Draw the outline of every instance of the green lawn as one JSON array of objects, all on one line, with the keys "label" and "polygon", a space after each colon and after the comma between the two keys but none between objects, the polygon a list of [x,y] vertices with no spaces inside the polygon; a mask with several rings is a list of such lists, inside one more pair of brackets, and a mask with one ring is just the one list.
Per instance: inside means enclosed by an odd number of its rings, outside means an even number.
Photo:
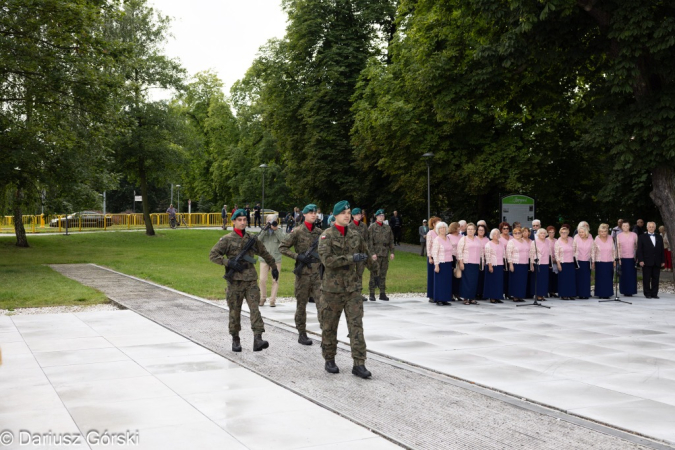
[{"label": "green lawn", "polygon": [[[209,262],[209,251],[222,234],[222,230],[162,230],[154,237],[147,237],[141,232],[113,232],[63,236],[29,236],[30,249],[16,248],[14,237],[0,237],[0,308],[6,309],[30,306],[45,306],[99,303],[105,301],[104,295],[94,290],[87,288],[51,270],[44,264],[75,263],[94,263],[205,298],[214,299],[224,299],[225,282],[222,278],[224,268]],[[395,261],[390,262],[387,283],[389,292],[423,292],[426,288],[426,266],[422,258],[413,253],[397,252]],[[294,261],[284,257],[280,280],[279,296],[292,296],[294,279],[292,272]],[[364,285],[367,292],[369,270],[364,272]],[[269,278],[268,289],[272,286]]]}]

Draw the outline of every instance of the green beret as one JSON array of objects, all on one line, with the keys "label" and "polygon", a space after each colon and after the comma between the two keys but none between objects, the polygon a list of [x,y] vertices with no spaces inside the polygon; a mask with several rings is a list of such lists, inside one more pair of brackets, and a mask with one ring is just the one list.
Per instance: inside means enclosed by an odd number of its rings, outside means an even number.
[{"label": "green beret", "polygon": [[351,214],[354,215],[361,214],[361,208],[355,207],[357,208],[352,209]]},{"label": "green beret", "polygon": [[309,204],[305,206],[305,207],[302,211],[303,214],[306,214],[310,212],[316,212],[318,208],[317,207],[315,204]]},{"label": "green beret", "polygon": [[243,209],[238,209],[232,214],[231,219],[233,221],[238,217],[242,216],[245,217],[246,217],[246,211]]},{"label": "green beret", "polygon": [[384,209],[380,209],[376,211],[375,216],[384,215],[385,213]]},{"label": "green beret", "polygon": [[346,199],[335,204],[333,211],[333,215],[335,216],[348,209],[350,209],[350,206]]}]

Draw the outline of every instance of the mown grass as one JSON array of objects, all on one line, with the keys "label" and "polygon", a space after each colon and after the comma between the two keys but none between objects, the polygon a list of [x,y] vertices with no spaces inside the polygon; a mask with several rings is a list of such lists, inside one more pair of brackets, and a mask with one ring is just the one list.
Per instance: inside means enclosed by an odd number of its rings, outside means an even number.
[{"label": "mown grass", "polygon": [[[145,279],[205,298],[214,299],[224,299],[225,282],[222,278],[224,268],[210,262],[208,256],[211,248],[224,233],[220,230],[162,230],[151,238],[140,232],[113,232],[63,236],[29,236],[30,248],[16,248],[14,237],[0,237],[0,308],[34,306],[45,306],[100,303],[106,300],[100,292],[84,287],[44,266],[46,264],[96,263],[124,273]],[[395,260],[390,263],[387,281],[388,292],[423,292],[426,287],[426,268],[423,258],[413,253],[397,252]],[[284,257],[280,279],[279,296],[293,296],[294,276],[292,272],[294,261]],[[368,290],[369,270],[364,273],[364,291]],[[267,284],[271,290],[271,276]]]}]

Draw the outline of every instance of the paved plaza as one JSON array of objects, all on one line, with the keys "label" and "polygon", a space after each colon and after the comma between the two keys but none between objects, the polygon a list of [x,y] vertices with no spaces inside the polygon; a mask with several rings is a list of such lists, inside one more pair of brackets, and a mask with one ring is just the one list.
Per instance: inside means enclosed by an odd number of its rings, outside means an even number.
[{"label": "paved plaza", "polygon": [[317,318],[312,304],[308,311],[308,325],[314,346],[299,346],[293,326],[294,304],[281,304],[276,308],[262,307],[270,349],[253,354],[247,317],[242,319],[244,353],[231,353],[226,328],[227,310],[198,298],[91,265],[61,265],[54,269],[88,286],[95,287],[129,310],[33,316],[0,317],[0,344],[5,362],[0,368],[0,430],[87,432],[91,429],[113,433],[138,430],[141,448],[383,448],[446,449],[452,448],[599,449],[673,448],[675,441],[675,341],[671,327],[675,298],[663,296],[660,300],[633,299],[635,304],[547,301],[554,308],[518,307],[514,304],[438,307],[421,298],[395,298],[388,302],[367,302],[365,316],[365,331],[373,380],[361,380],[351,375],[346,325],[341,323],[337,363],[343,371],[337,376],[324,373],[320,354]]}]

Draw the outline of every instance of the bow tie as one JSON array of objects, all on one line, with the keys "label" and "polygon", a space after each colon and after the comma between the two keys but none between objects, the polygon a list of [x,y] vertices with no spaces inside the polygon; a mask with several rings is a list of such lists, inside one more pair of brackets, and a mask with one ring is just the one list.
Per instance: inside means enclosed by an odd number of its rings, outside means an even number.
[{"label": "bow tie", "polygon": [[647,235],[651,236],[655,236],[655,234],[654,233],[650,233]]}]

